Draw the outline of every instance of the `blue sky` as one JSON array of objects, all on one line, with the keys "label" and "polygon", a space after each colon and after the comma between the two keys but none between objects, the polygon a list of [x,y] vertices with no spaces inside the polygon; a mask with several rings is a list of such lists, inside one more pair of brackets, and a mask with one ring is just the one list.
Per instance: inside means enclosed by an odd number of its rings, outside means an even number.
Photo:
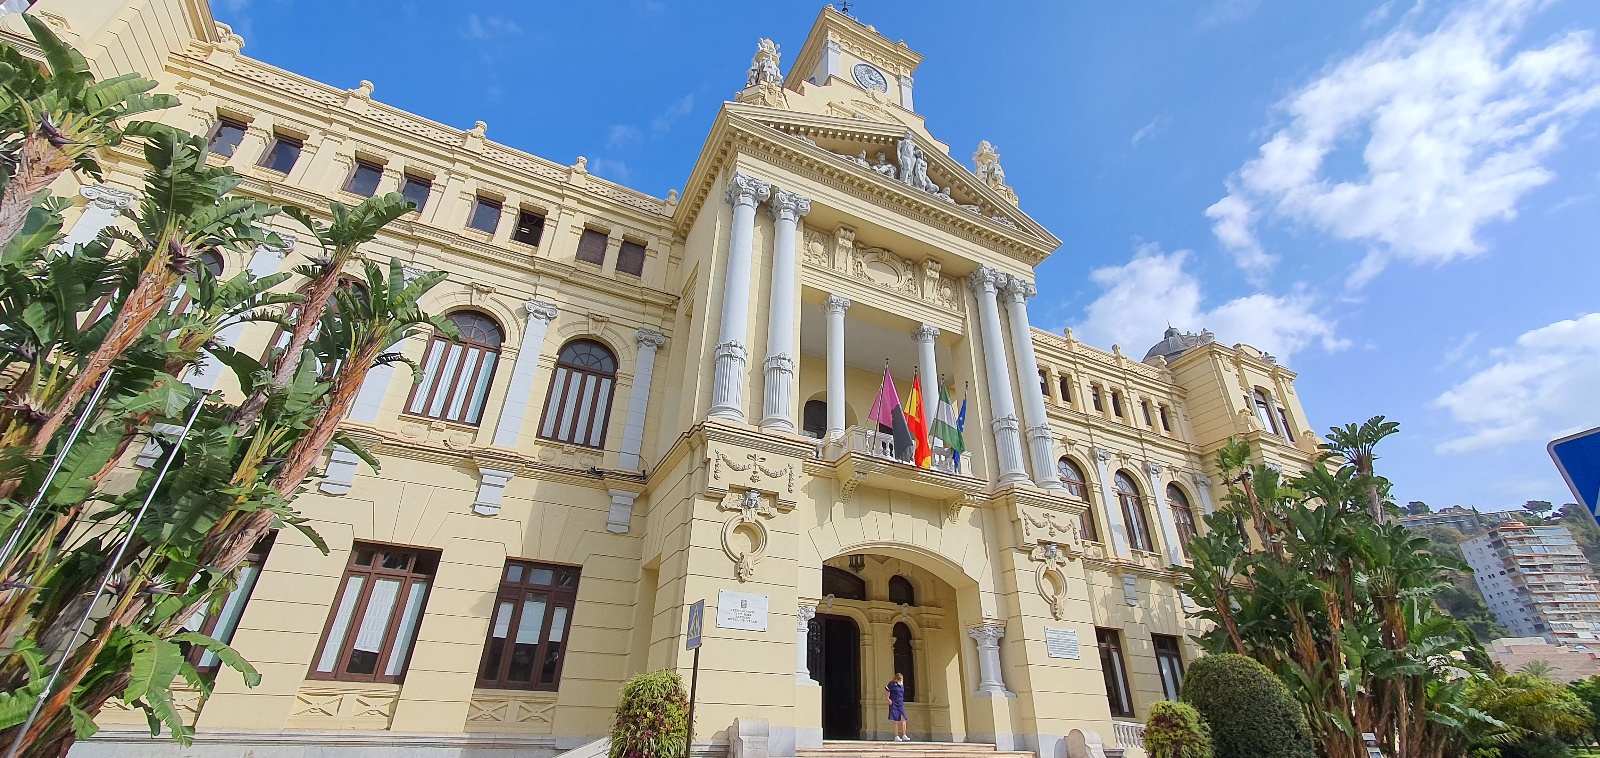
[{"label": "blue sky", "polygon": [[[1338,3],[1199,2],[1005,3],[858,0],[852,13],[926,57],[916,76],[917,109],[963,163],[982,138],[995,144],[1024,208],[1065,242],[1039,270],[1033,323],[1141,356],[1167,323],[1261,346],[1295,369],[1307,412],[1319,429],[1383,413],[1403,426],[1379,453],[1399,499],[1502,509],[1529,499],[1572,500],[1543,450],[1550,438],[1600,425],[1600,52],[1600,4],[1578,0],[1357,1]],[[338,86],[374,81],[375,98],[461,128],[487,121],[490,137],[564,163],[588,155],[590,170],[659,196],[682,186],[720,104],[740,86],[759,36],[796,53],[820,6],[810,2],[742,4],[653,0],[571,3],[216,0],[213,12],[247,39],[246,54]]]}]

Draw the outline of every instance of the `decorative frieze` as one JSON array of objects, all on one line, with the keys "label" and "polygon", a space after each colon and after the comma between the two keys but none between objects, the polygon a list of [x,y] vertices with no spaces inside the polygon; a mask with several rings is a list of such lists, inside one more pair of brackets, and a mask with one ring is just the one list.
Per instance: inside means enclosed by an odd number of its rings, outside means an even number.
[{"label": "decorative frieze", "polygon": [[555,693],[518,693],[507,691],[475,691],[470,702],[466,722],[467,732],[503,732],[525,734],[550,734],[553,730],[553,714],[557,699]]},{"label": "decorative frieze", "polygon": [[298,691],[288,719],[291,726],[327,729],[389,729],[401,691],[398,685],[383,685],[363,686],[307,684]]}]

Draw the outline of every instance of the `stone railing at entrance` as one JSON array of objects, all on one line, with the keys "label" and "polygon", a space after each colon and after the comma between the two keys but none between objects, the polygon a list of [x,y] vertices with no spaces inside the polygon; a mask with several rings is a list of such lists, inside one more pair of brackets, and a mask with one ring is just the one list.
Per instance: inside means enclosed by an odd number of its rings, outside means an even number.
[{"label": "stone railing at entrance", "polygon": [[1144,743],[1143,737],[1146,725],[1137,722],[1113,721],[1113,727],[1115,743],[1118,747],[1143,749]]},{"label": "stone railing at entrance", "polygon": [[[821,457],[832,462],[849,453],[863,454],[876,458],[903,463],[910,465],[911,461],[900,459],[895,454],[893,436],[874,429],[853,426],[846,429],[842,439],[827,444],[822,448]],[[958,466],[953,451],[945,447],[933,446],[930,468],[938,472],[971,477],[971,456],[962,456]]]}]

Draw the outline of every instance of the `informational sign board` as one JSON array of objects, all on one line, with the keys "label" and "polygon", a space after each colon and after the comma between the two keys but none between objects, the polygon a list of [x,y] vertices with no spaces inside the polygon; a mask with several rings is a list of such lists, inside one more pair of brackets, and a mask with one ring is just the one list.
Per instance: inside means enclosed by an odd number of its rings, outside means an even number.
[{"label": "informational sign board", "polygon": [[696,650],[701,646],[705,600],[700,600],[691,605],[688,620],[686,644],[685,650]]},{"label": "informational sign board", "polygon": [[728,591],[720,591],[716,624],[718,628],[763,632],[767,631],[768,595]]},{"label": "informational sign board", "polygon": [[1079,659],[1081,654],[1077,630],[1045,627],[1047,654],[1048,658]]},{"label": "informational sign board", "polygon": [[1600,508],[1600,427],[1552,441],[1548,446],[1549,453],[1577,500],[1594,516]]}]

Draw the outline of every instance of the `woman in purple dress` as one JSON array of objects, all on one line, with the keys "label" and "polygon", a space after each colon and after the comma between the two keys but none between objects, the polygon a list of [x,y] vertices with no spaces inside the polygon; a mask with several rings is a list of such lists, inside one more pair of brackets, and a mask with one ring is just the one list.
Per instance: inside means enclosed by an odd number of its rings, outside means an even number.
[{"label": "woman in purple dress", "polygon": [[885,690],[889,708],[888,718],[894,725],[895,734],[894,741],[911,741],[907,732],[907,718],[904,703],[905,688],[903,674],[897,672],[894,679],[886,685]]}]

